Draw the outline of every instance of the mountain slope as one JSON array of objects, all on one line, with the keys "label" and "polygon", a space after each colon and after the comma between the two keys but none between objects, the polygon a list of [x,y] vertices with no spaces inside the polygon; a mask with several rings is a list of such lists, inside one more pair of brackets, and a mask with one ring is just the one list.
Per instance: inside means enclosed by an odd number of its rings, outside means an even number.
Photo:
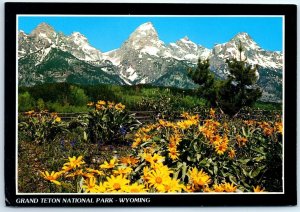
[{"label": "mountain slope", "polygon": [[[35,61],[39,56],[39,52],[33,53],[23,57],[20,59],[18,64],[19,68],[19,85],[27,86],[31,86],[31,85],[49,82],[66,82],[84,84],[117,84],[121,85],[125,83],[123,81],[119,76],[106,73],[103,69],[107,71],[114,68],[112,66],[108,66],[96,67],[78,59],[69,53],[56,48],[50,48],[48,53],[41,62],[37,64]],[[115,72],[112,69],[111,72]]]}]

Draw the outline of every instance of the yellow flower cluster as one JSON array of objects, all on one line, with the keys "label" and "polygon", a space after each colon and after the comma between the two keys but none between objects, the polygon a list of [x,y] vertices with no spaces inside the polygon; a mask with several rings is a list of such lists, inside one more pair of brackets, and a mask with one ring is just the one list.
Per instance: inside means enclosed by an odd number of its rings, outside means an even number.
[{"label": "yellow flower cluster", "polygon": [[261,122],[253,120],[244,120],[244,123],[251,127],[257,127],[261,128],[265,136],[272,136],[272,134],[276,132],[282,134],[283,134],[283,126],[282,122],[275,122],[273,126],[271,122],[267,122],[265,121]]},{"label": "yellow flower cluster", "polygon": [[235,187],[233,183],[229,183],[225,182],[226,183],[216,184],[213,185],[211,190],[209,191],[212,192],[235,192],[237,189],[236,185]]},{"label": "yellow flower cluster", "polygon": [[134,141],[131,148],[135,148],[146,142],[151,139],[159,133],[159,130],[164,129],[169,132],[169,138],[165,138],[169,141],[168,146],[168,153],[169,157],[173,160],[177,160],[180,154],[177,149],[177,147],[180,143],[183,131],[188,129],[192,126],[197,126],[199,123],[199,115],[191,115],[187,113],[184,113],[180,116],[185,119],[176,122],[172,122],[160,119],[159,119],[157,123],[153,124],[146,125],[145,127],[140,128],[134,136]]},{"label": "yellow flower cluster", "polygon": [[[229,150],[228,145],[229,140],[226,134],[224,135],[220,135],[219,131],[219,127],[222,125],[219,122],[212,119],[207,119],[203,125],[199,127],[199,130],[204,136],[213,146],[217,154],[222,155],[228,150]],[[228,155],[229,153],[232,157],[234,155],[233,151],[229,151]],[[223,126],[225,132],[227,131],[226,128],[226,126]]]},{"label": "yellow flower cluster", "polygon": [[[64,186],[63,180],[77,177],[81,177],[83,180],[82,188],[84,192],[89,193],[147,193],[145,192],[152,193],[161,192],[165,193],[188,192],[211,191],[208,186],[211,182],[210,176],[202,170],[199,171],[195,168],[190,169],[188,173],[189,181],[185,186],[174,174],[174,170],[172,170],[166,165],[164,165],[165,158],[157,153],[152,154],[146,151],[140,156],[142,161],[131,156],[123,157],[119,160],[115,158],[112,159],[108,162],[106,161],[98,167],[101,169],[95,169],[83,167],[85,163],[83,160],[82,156],[77,157],[69,157],[67,162],[62,167],[61,171],[56,172],[52,171],[50,175],[49,171],[41,172],[42,177],[46,180],[59,186]],[[130,176],[134,173],[133,168],[142,163],[144,160],[146,163],[140,173],[140,178],[132,182]]]},{"label": "yellow flower cluster", "polygon": [[41,119],[45,121],[44,117],[45,118],[46,117],[50,118],[50,121],[59,122],[61,122],[61,116],[60,118],[56,112],[48,113],[48,110],[44,110],[39,112],[35,112],[34,110],[31,110],[24,113],[24,115],[31,117],[38,117],[43,118]]},{"label": "yellow flower cluster", "polygon": [[107,101],[107,102],[102,100],[98,100],[95,104],[95,102],[89,102],[88,101],[87,106],[92,107],[93,107],[97,110],[114,109],[118,111],[123,111],[125,109],[125,105],[124,105],[120,103],[115,104],[114,102]]}]

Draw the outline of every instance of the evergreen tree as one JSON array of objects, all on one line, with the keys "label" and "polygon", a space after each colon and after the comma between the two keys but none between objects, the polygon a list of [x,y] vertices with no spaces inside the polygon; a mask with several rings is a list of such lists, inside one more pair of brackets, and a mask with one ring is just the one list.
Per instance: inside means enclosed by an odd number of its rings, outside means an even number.
[{"label": "evergreen tree", "polygon": [[223,81],[218,90],[217,102],[219,107],[228,115],[232,116],[238,113],[241,108],[245,106],[250,106],[256,102],[258,98],[260,98],[262,94],[261,90],[256,84],[258,77],[256,74],[257,66],[254,67],[254,68],[246,63],[246,59],[242,61],[242,54],[243,48],[240,41],[238,48],[239,54],[239,61],[235,58],[226,61],[228,67],[229,73],[228,78],[224,81]]},{"label": "evergreen tree", "polygon": [[203,61],[199,58],[198,61],[197,66],[195,70],[191,69],[190,69],[188,74],[194,82],[195,83],[199,85],[198,92],[201,97],[205,98],[210,106],[215,106],[216,94],[217,94],[215,86],[215,80],[214,75],[209,68],[210,64],[208,59]]}]

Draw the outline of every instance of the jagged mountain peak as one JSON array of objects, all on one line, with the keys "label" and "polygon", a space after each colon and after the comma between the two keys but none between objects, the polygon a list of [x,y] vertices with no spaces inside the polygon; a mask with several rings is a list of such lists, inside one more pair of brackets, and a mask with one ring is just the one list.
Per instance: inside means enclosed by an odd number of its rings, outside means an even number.
[{"label": "jagged mountain peak", "polygon": [[43,22],[39,24],[36,28],[37,29],[52,30],[54,30],[52,26],[49,24],[45,22]]},{"label": "jagged mountain peak", "polygon": [[135,31],[156,31],[153,24],[151,23],[153,22],[147,22],[145,23],[140,25]]},{"label": "jagged mountain peak", "polygon": [[51,36],[56,35],[56,33],[53,27],[50,25],[44,22],[42,23],[40,23],[30,34],[31,36],[35,36],[43,34],[48,35],[46,36],[53,35]]},{"label": "jagged mountain peak", "polygon": [[78,32],[74,32],[70,35],[69,39],[70,39],[75,43],[78,45],[88,45],[88,43],[89,43],[87,38],[82,34]]},{"label": "jagged mountain peak", "polygon": [[254,50],[262,49],[261,48],[251,37],[248,33],[244,32],[240,32],[231,39],[228,43],[230,44],[234,43],[236,47],[237,46],[239,45],[239,42],[241,42],[242,46],[247,50],[253,49]]},{"label": "jagged mountain peak", "polygon": [[248,33],[246,32],[240,32],[234,36],[234,38],[243,39],[251,39],[252,41],[252,39]]},{"label": "jagged mountain peak", "polygon": [[184,37],[179,40],[184,41],[190,41],[189,37],[187,36]]},{"label": "jagged mountain peak", "polygon": [[165,47],[164,43],[160,40],[158,34],[156,30],[151,22],[148,22],[141,25],[135,29],[133,33],[131,33],[129,37],[122,46],[121,49],[125,50],[126,49],[139,50],[143,50],[144,53],[148,53],[154,55],[156,55],[161,49]]},{"label": "jagged mountain peak", "polygon": [[151,22],[146,22],[148,23],[145,23],[136,28],[132,34],[131,33],[130,38],[139,38],[150,37],[150,36],[155,39],[158,39],[158,34],[156,30]]}]

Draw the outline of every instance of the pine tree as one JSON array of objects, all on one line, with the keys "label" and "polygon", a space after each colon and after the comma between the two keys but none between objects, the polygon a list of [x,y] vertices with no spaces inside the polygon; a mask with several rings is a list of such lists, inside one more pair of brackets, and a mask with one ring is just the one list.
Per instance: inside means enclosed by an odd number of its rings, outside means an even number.
[{"label": "pine tree", "polygon": [[203,61],[199,58],[198,61],[197,66],[195,70],[191,69],[189,71],[189,75],[194,82],[195,83],[199,85],[198,92],[201,97],[205,98],[210,106],[215,106],[216,94],[217,94],[215,86],[215,80],[214,75],[209,68],[210,64],[208,59]]},{"label": "pine tree", "polygon": [[239,112],[240,109],[245,106],[249,106],[253,105],[262,94],[261,90],[256,84],[258,77],[256,74],[257,66],[253,67],[245,62],[248,59],[242,60],[242,54],[243,48],[241,42],[239,42],[238,50],[239,52],[239,61],[235,58],[226,61],[229,70],[229,74],[226,80],[222,82],[221,86],[218,90],[217,102],[219,107],[228,115],[232,116]]}]

